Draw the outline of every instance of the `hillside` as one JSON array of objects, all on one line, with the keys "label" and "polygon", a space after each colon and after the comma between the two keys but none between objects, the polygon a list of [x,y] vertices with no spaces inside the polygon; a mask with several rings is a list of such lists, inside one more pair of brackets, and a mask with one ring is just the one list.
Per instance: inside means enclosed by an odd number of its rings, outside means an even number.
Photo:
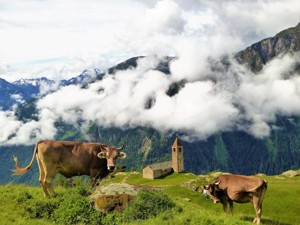
[{"label": "hillside", "polygon": [[[185,160],[185,169],[196,174],[204,173],[214,170],[221,170],[235,173],[248,174],[265,173],[271,175],[280,173],[286,170],[300,168],[300,117],[287,115],[276,115],[276,121],[269,124],[272,128],[269,137],[257,138],[242,129],[219,132],[203,140],[183,141]],[[187,135],[172,131],[163,133],[154,129],[149,125],[145,127],[137,126],[129,126],[121,128],[113,126],[108,127],[91,124],[85,129],[79,129],[80,124],[71,124],[60,120],[55,122],[57,133],[54,139],[65,140],[73,140],[101,142],[118,146],[126,144],[125,150],[128,157],[120,163],[126,165],[128,171],[133,170],[140,170],[147,164],[169,160],[171,155],[171,145],[176,135]],[[275,57],[292,54],[296,55],[299,50],[299,23],[296,27],[285,30],[272,37],[258,42],[235,55],[240,63],[247,65],[254,72],[258,72]],[[12,182],[23,183],[23,182],[38,185],[38,173],[36,163],[28,174],[18,177],[12,177],[10,171],[13,167],[12,155],[17,155],[22,166],[27,164],[32,157],[33,146],[0,146],[0,169],[6,173],[0,173],[0,184]],[[148,59],[142,56],[129,59],[109,69],[106,74],[95,71],[95,79],[89,83],[85,83],[82,88],[86,88],[92,83],[102,79],[106,76],[112,76],[118,71],[125,71],[135,68],[140,58]],[[37,121],[36,100],[30,100],[18,106],[15,116],[22,121]],[[152,70],[163,72],[167,77],[170,73],[170,62],[176,58],[166,57]],[[186,79],[170,84],[166,94],[171,97],[175,96],[187,83]],[[217,75],[220,70],[230,71],[230,63],[224,58],[218,62],[211,61]],[[150,109],[153,104],[154,100],[150,98],[144,108]],[[241,112],[245,109],[241,106],[237,106]]]},{"label": "hillside", "polygon": [[[33,224],[65,224],[57,221],[70,221],[75,218],[83,224],[103,224],[99,221],[105,221],[110,224],[145,224],[149,225],[154,224],[159,224],[163,225],[172,224],[176,225],[189,224],[222,224],[227,225],[231,224],[250,225],[254,214],[252,204],[234,204],[234,216],[223,214],[222,206],[204,198],[199,192],[189,190],[193,187],[206,184],[221,172],[197,176],[190,173],[173,174],[162,179],[153,180],[143,179],[140,173],[132,172],[128,173],[119,173],[111,180],[104,180],[101,185],[108,183],[126,183],[146,186],[158,189],[167,195],[176,206],[171,210],[163,210],[156,216],[143,220],[134,220],[123,223],[117,221],[121,218],[121,214],[110,214],[106,217],[93,211],[84,204],[89,204],[86,197],[77,194],[79,193],[84,194],[88,184],[86,184],[80,179],[75,180],[78,186],[66,188],[61,186],[55,187],[59,195],[55,198],[45,198],[40,187],[33,187],[22,185],[10,185],[0,186],[0,195],[2,202],[0,209],[1,211],[0,224],[9,224],[16,223],[22,225]],[[274,176],[259,175],[268,181],[268,190],[263,205],[262,224],[275,225],[295,225],[299,224],[298,212],[300,207],[299,188],[300,176],[289,176],[292,172]],[[80,210],[84,207],[84,212]],[[154,206],[153,210],[158,206]],[[66,209],[66,204],[69,204]],[[280,202],[278,199],[280,195]]]}]

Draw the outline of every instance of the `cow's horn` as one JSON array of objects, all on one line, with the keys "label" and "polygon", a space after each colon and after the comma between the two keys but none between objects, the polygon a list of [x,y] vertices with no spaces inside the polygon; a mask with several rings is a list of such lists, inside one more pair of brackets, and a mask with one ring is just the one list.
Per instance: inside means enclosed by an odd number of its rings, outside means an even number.
[{"label": "cow's horn", "polygon": [[120,150],[124,148],[124,143],[121,147],[120,147],[116,149]]},{"label": "cow's horn", "polygon": [[219,185],[221,181],[217,181],[219,182],[215,182],[215,185]]}]

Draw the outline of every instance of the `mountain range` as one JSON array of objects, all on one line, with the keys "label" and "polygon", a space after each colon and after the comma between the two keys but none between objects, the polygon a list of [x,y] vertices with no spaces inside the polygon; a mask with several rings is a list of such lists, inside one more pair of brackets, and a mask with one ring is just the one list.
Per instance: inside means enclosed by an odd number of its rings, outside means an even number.
[{"label": "mountain range", "polygon": [[[217,170],[227,171],[233,173],[245,174],[266,173],[270,175],[277,174],[287,170],[300,168],[300,117],[292,116],[278,116],[273,125],[276,129],[272,129],[270,135],[264,138],[257,138],[242,130],[220,132],[209,137],[205,140],[189,142],[182,140],[184,151],[185,169],[196,174]],[[147,164],[169,160],[171,156],[171,146],[178,133],[163,134],[151,127],[138,127],[122,129],[116,127],[104,128],[92,123],[86,130],[80,130],[76,125],[68,124],[62,121],[56,121],[57,131],[56,138],[62,140],[73,140],[103,142],[116,145],[126,144],[127,159],[123,161],[128,170],[140,170]],[[237,53],[234,57],[241,64],[249,68],[254,74],[260,72],[266,64],[276,58],[291,54],[298,54],[300,50],[300,22],[297,26],[282,31],[273,37],[268,38],[256,43]],[[38,98],[40,87],[45,83],[53,84],[53,81],[43,78],[33,80],[20,80],[13,83],[0,79],[0,103],[3,109],[7,109],[18,103],[17,115],[20,120],[32,118],[35,114],[35,101],[32,97]],[[5,183],[13,181],[37,184],[37,165],[28,173],[20,177],[11,177],[10,171],[13,167],[12,155],[18,155],[20,162],[28,163],[32,157],[33,146],[0,146],[0,168],[3,172],[0,176],[0,183]],[[84,71],[80,76],[59,82],[59,86],[66,86],[72,84],[78,84],[83,88],[92,83],[102,79],[106,73],[112,75],[119,71],[136,67],[139,59],[146,56],[137,56],[129,59],[101,73],[97,68],[91,73]],[[175,57],[164,57],[155,69],[167,75],[170,74],[170,63]],[[168,96],[174,96],[186,84],[185,79],[171,84],[167,92]],[[225,66],[229,63],[225,56],[219,62]],[[300,63],[298,62],[293,70],[299,74]],[[211,66],[218,70],[217,62],[212,61]],[[151,100],[144,106],[151,108]]]},{"label": "mountain range", "polygon": [[[13,82],[9,82],[5,80],[0,78],[0,105],[3,110],[10,109],[13,105],[17,105],[25,102],[34,98],[38,98],[40,94],[46,94],[57,90],[61,87],[72,85],[78,85],[90,82],[93,79],[101,74],[100,69],[94,69],[90,70],[85,70],[79,75],[66,80],[55,81],[44,77],[33,79],[20,79]],[[44,87],[47,89],[45,93],[42,89]]]}]

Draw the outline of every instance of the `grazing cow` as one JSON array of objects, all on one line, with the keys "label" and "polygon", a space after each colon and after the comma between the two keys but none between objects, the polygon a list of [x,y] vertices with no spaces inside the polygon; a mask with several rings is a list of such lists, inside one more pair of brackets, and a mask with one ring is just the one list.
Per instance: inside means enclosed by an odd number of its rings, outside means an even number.
[{"label": "grazing cow", "polygon": [[52,185],[52,182],[56,174],[59,173],[68,178],[80,175],[89,175],[92,180],[92,184],[95,185],[98,179],[103,178],[114,170],[117,158],[125,158],[127,154],[118,151],[124,147],[118,148],[109,146],[104,144],[98,143],[72,142],[66,141],[41,141],[36,144],[30,164],[24,168],[20,168],[17,158],[13,157],[16,164],[16,169],[12,171],[17,175],[25,174],[32,166],[35,155],[37,160],[40,174],[39,179],[44,192],[45,196],[55,195]]},{"label": "grazing cow", "polygon": [[256,217],[254,218],[253,223],[261,224],[260,222],[262,211],[262,204],[267,187],[267,181],[258,177],[237,175],[222,175],[217,177],[213,182],[206,186],[202,187],[202,192],[206,197],[210,197],[215,204],[221,202],[223,205],[224,212],[227,212],[227,203],[229,203],[231,213],[233,213],[233,202],[240,203],[245,203],[252,202],[256,213]]}]

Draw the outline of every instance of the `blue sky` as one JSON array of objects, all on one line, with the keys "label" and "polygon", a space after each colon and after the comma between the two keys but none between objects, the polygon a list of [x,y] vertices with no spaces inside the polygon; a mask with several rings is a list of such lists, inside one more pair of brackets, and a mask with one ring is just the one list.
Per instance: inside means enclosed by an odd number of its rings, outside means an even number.
[{"label": "blue sky", "polygon": [[296,25],[300,20],[299,12],[300,4],[298,0],[234,1],[210,1],[192,0],[188,1],[172,0],[163,0],[159,1],[151,0],[142,1],[134,0],[112,0],[108,1],[91,0],[0,0],[0,77],[11,81],[21,78],[31,78],[44,76],[54,79],[69,78],[79,74],[85,69],[94,68],[104,69],[130,57],[138,55],[176,55],[181,54],[189,43],[198,42],[205,56],[209,51],[213,54],[237,51],[256,41],[266,37],[272,36],[281,30]]}]

